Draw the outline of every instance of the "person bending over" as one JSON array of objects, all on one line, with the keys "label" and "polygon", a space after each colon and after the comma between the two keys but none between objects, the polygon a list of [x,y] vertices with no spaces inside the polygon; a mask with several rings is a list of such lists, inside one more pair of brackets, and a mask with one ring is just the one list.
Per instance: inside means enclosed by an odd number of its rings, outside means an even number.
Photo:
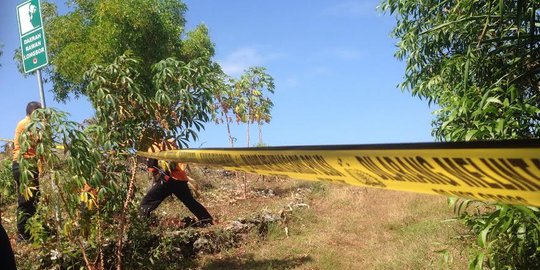
[{"label": "person bending over", "polygon": [[[189,177],[186,172],[187,168],[187,164],[178,162],[170,162],[149,158],[147,161],[148,170],[154,181],[152,186],[142,200],[140,207],[141,215],[145,217],[149,217],[151,212],[159,206],[164,199],[173,194],[197,217],[197,221],[194,225],[205,227],[213,224],[214,222],[212,217],[205,207],[194,198],[188,184]],[[148,153],[156,153],[161,151],[177,149],[176,143],[172,140],[155,143],[148,149]]]}]

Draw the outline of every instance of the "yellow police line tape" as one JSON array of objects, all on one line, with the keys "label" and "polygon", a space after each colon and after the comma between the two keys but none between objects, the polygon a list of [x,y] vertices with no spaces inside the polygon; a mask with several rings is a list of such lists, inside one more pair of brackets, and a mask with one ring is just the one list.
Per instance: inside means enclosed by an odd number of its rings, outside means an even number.
[{"label": "yellow police line tape", "polygon": [[495,201],[512,204],[540,206],[540,140],[521,140],[515,141],[398,144],[277,147],[222,149],[190,149],[165,151],[157,153],[137,152],[140,156],[157,159],[219,166],[225,169],[274,176],[283,176],[299,179],[346,183],[352,185],[373,187],[386,189],[452,196],[487,201]]}]

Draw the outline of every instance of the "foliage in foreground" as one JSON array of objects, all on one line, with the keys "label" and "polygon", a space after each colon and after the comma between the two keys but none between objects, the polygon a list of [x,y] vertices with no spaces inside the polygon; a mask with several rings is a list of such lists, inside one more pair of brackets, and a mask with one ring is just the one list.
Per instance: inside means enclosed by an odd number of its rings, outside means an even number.
[{"label": "foliage in foreground", "polygon": [[402,88],[439,106],[434,123],[434,135],[441,140],[499,139],[540,138],[540,95],[539,91],[540,69],[540,26],[539,0],[524,1],[519,0],[507,1],[484,0],[480,1],[440,1],[388,0],[381,3],[381,8],[396,16],[397,24],[392,34],[399,39],[396,57],[405,60],[407,65]]},{"label": "foliage in foreground", "polygon": [[[134,150],[145,148],[152,138],[176,138],[179,143],[184,144],[195,138],[203,123],[208,120],[208,106],[214,74],[202,61],[196,59],[187,63],[171,58],[160,61],[152,67],[155,95],[145,95],[145,90],[139,78],[142,67],[139,60],[128,55],[117,57],[112,64],[104,66],[96,65],[86,73],[85,78],[88,82],[87,92],[96,112],[95,118],[85,126],[67,120],[67,114],[50,108],[38,110],[32,115],[31,123],[21,137],[21,151],[26,151],[32,138],[38,138],[37,159],[44,161],[41,185],[45,187],[51,184],[51,190],[43,193],[38,213],[29,224],[33,242],[44,259],[40,268],[58,267],[63,268],[84,266],[90,269],[108,269],[114,266],[120,270],[123,265],[123,254],[126,238],[126,232],[135,221],[130,213],[137,212],[137,203],[133,202],[137,164]],[[28,165],[31,160],[20,159],[21,169],[21,192],[30,196],[35,191],[26,185],[29,178]],[[56,149],[54,145],[62,145],[62,150]]]},{"label": "foliage in foreground", "polygon": [[[404,0],[383,0],[380,9],[396,16],[397,22],[392,34],[399,39],[396,57],[406,61],[405,79],[401,88],[438,105],[440,109],[436,111],[433,134],[441,141],[455,141],[540,138],[540,39],[539,14],[540,0],[520,0],[505,1],[487,0],[478,1],[430,0],[424,1]],[[540,267],[538,260],[540,252],[538,248],[538,209],[497,204],[492,212],[480,212],[473,215],[462,215],[463,220],[479,235],[481,249],[471,261],[470,267],[480,269],[484,266],[497,269],[536,269]]]},{"label": "foliage in foreground", "polygon": [[[469,268],[474,269],[483,269],[484,265],[488,266],[495,269],[536,269],[540,264],[540,254],[539,250],[540,244],[540,210],[535,207],[500,205],[491,205],[480,202],[468,200],[456,200],[452,199],[450,204],[454,206],[455,212],[471,229],[477,236],[476,242],[478,250],[470,262]],[[485,212],[486,207],[494,207],[494,210],[488,212],[480,215],[479,213]]]},{"label": "foliage in foreground", "polygon": [[0,207],[16,202],[17,198],[11,168],[12,164],[10,156],[1,160],[0,165]]}]

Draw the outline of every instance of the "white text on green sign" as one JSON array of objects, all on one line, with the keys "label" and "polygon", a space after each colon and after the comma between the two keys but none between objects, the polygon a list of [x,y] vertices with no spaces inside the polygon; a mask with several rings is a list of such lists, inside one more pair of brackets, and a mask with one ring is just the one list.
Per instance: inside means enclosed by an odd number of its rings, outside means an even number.
[{"label": "white text on green sign", "polygon": [[22,3],[17,6],[17,15],[19,24],[19,28],[23,66],[26,73],[28,73],[40,68],[48,64],[48,60],[46,46],[45,34],[42,26],[42,22],[40,4],[39,0],[31,0]]}]

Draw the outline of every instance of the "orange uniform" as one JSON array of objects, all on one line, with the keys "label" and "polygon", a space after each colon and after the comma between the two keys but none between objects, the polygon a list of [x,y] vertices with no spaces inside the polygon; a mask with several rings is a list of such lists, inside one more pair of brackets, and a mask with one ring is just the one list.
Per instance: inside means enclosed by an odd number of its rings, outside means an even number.
[{"label": "orange uniform", "polygon": [[[174,180],[183,181],[188,181],[188,177],[186,172],[187,164],[178,162],[174,162],[174,166],[170,171],[170,175]],[[170,150],[174,150],[178,149],[174,141],[170,140],[162,143],[154,143],[148,150],[149,153],[156,153],[162,151]],[[162,168],[165,166],[160,166],[160,164],[165,164],[162,162],[155,161],[157,162],[149,162],[148,170],[154,174],[159,173],[159,170],[168,171],[167,168]]]},{"label": "orange uniform", "polygon": [[[16,127],[14,139],[13,160],[16,161],[19,157],[20,148],[19,139],[20,136],[24,130],[28,125],[30,122],[30,118],[31,117],[27,116],[25,118],[20,121],[19,122]],[[36,156],[36,151],[31,145],[23,155],[24,158],[31,158]]]},{"label": "orange uniform", "polygon": [[[192,218],[188,218],[189,221],[185,221],[185,226],[208,226],[214,223],[213,218],[205,207],[193,197],[192,193],[188,185],[188,177],[186,173],[187,165],[183,163],[162,161],[154,159],[148,159],[148,168],[152,173],[154,177],[154,183],[142,200],[140,206],[140,212],[142,216],[149,217],[151,212],[157,208],[163,200],[173,194],[197,217],[197,222],[193,222]],[[169,150],[179,149],[176,144],[172,139],[167,141],[159,142],[153,144],[148,151],[152,153]]]}]

